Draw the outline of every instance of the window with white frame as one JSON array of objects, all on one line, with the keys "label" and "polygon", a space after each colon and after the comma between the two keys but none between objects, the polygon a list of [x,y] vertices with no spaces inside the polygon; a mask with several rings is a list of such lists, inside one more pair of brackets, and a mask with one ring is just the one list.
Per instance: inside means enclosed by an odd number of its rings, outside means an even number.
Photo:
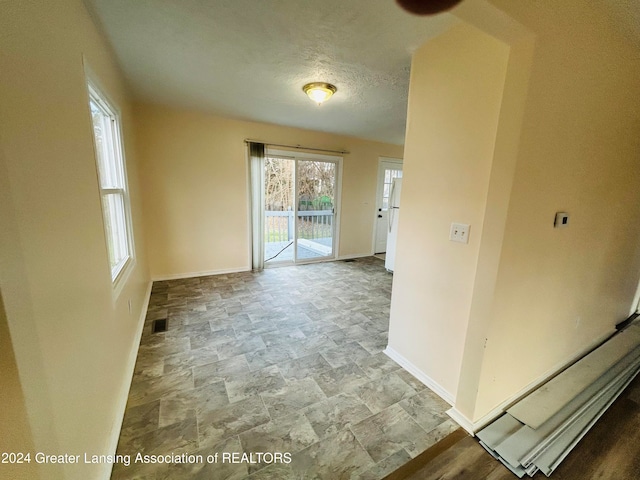
[{"label": "window with white frame", "polygon": [[95,151],[106,239],[111,270],[112,281],[116,282],[132,257],[132,240],[129,216],[129,201],[123,152],[120,134],[119,116],[101,92],[89,82],[89,103],[93,128]]},{"label": "window with white frame", "polygon": [[383,184],[382,201],[382,206],[383,210],[388,210],[392,184],[394,179],[398,178],[402,178],[402,169],[392,169],[386,168],[384,175],[385,175]]}]

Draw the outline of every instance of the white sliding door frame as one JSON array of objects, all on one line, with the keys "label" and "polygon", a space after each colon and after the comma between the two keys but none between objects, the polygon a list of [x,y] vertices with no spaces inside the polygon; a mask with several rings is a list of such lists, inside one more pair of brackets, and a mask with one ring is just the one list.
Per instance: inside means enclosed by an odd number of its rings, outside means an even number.
[{"label": "white sliding door frame", "polygon": [[[338,256],[340,229],[341,210],[342,206],[341,201],[343,157],[338,155],[331,155],[298,151],[281,150],[266,146],[265,157],[273,156],[273,157],[289,159],[295,161],[294,176],[294,223],[293,264],[302,264],[336,260]],[[336,167],[334,184],[335,192],[335,202],[333,222],[334,226],[333,230],[332,251],[332,255],[315,259],[298,260],[297,256],[298,238],[297,226],[298,210],[298,195],[299,191],[298,182],[298,160],[305,161],[317,161],[334,163]],[[265,265],[266,266],[278,266],[278,262]],[[291,265],[291,262],[283,262],[279,265]],[[264,217],[264,201],[262,207]]]}]

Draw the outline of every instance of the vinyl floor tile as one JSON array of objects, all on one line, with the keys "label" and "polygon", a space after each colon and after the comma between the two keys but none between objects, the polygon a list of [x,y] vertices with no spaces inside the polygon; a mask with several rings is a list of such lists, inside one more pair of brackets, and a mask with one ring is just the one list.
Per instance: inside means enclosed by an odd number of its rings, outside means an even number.
[{"label": "vinyl floor tile", "polygon": [[388,373],[401,369],[401,367],[387,356],[382,351],[372,355],[356,360],[356,364],[372,379],[376,379],[381,377]]},{"label": "vinyl floor tile", "polygon": [[374,416],[370,417],[351,427],[355,436],[374,461],[378,462],[409,445],[412,440],[422,437],[426,433],[399,405],[394,404]]},{"label": "vinyl floor tile", "polygon": [[294,473],[299,478],[309,478],[325,480],[347,479],[367,470],[373,466],[374,462],[349,429],[345,429],[293,455],[291,466]]},{"label": "vinyl floor tile", "polygon": [[289,380],[285,385],[278,389],[264,392],[260,395],[272,418],[276,418],[289,415],[317,402],[324,400],[326,396],[322,391],[313,378],[305,378],[298,380]]},{"label": "vinyl floor tile", "polygon": [[323,438],[333,435],[372,416],[372,412],[368,408],[357,396],[350,394],[343,393],[313,405],[304,411],[318,437]]},{"label": "vinyl floor tile", "polygon": [[285,385],[285,381],[280,372],[277,366],[273,365],[258,371],[238,374],[229,377],[225,382],[229,400],[232,403],[252,397],[254,397],[262,393],[277,390]]},{"label": "vinyl floor tile", "polygon": [[264,405],[259,396],[253,396],[244,400],[230,404],[217,410],[209,411],[200,416],[198,420],[199,446],[203,446],[215,444],[225,439],[249,430],[255,427],[269,422],[271,419]]},{"label": "vinyl floor tile", "polygon": [[343,392],[349,392],[362,385],[370,381],[364,373],[356,364],[352,363],[340,367],[327,370],[318,374],[312,375],[316,382],[325,394],[329,397],[336,395]]},{"label": "vinyl floor tile", "polygon": [[307,356],[286,362],[279,365],[282,375],[287,379],[302,379],[310,376],[316,373],[320,373],[327,370],[331,369],[331,367],[327,361],[318,353],[314,353]]},{"label": "vinyl floor tile", "polygon": [[249,372],[249,366],[244,355],[229,358],[201,366],[194,366],[193,371],[194,383],[196,387],[206,384],[221,381],[232,378],[236,375]]},{"label": "vinyl floor tile", "polygon": [[[458,427],[443,413],[450,407],[383,353],[387,340],[392,275],[385,271],[383,261],[372,257],[348,262],[329,262],[240,273],[154,282],[117,451],[165,454],[182,452],[206,456],[218,454],[218,463],[114,465],[112,480],[142,480],[195,479],[230,480],[347,479],[378,480]],[[281,451],[291,462],[257,460],[221,462],[223,456]],[[170,321],[167,333],[151,334],[152,321],[163,317]]]},{"label": "vinyl floor tile", "polygon": [[186,390],[180,391],[173,395],[163,397],[160,401],[159,420],[159,425],[164,426],[172,424],[186,419],[193,415],[201,416],[208,412],[222,408],[230,403],[224,381],[220,381],[211,384],[207,384],[191,390]]},{"label": "vinyl floor tile", "polygon": [[287,342],[282,344],[267,346],[266,348],[253,351],[245,354],[250,369],[254,371],[262,369],[268,366],[279,364],[294,359],[296,356],[293,350]]},{"label": "vinyl floor tile", "polygon": [[[288,416],[279,418],[240,434],[243,451],[247,453],[280,452],[297,452],[317,442],[319,439],[308,420],[303,413],[298,412]],[[249,465],[249,473],[254,472],[270,464],[263,462]]]},{"label": "vinyl floor tile", "polygon": [[402,380],[394,372],[383,377],[377,378],[357,387],[354,391],[369,408],[372,412],[376,413],[392,405],[416,394],[414,390]]}]

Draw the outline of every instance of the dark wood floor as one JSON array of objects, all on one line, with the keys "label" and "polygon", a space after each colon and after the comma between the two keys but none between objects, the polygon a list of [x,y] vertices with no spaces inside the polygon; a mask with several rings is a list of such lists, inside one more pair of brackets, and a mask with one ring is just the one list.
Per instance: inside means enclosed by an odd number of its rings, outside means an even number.
[{"label": "dark wood floor", "polygon": [[[640,375],[629,386],[551,476],[552,480],[640,480]],[[512,480],[518,478],[499,462],[489,455],[477,441],[459,429],[410,462],[386,477],[385,480],[480,480]],[[540,471],[533,479],[540,480],[547,478]]]}]

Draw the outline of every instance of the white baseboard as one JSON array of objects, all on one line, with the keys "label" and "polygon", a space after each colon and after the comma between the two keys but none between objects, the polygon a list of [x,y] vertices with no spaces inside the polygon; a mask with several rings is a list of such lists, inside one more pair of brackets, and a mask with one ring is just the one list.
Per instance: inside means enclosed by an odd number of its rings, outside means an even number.
[{"label": "white baseboard", "polygon": [[[140,344],[152,289],[152,281],[150,281],[147,287],[143,301],[142,309],[139,318],[133,345],[128,357],[122,384],[119,402],[116,412],[116,417],[111,430],[111,435],[108,441],[107,453],[115,455],[120,435],[130,389],[131,381],[133,377],[138,353],[138,347]],[[113,464],[105,462],[104,467],[103,478],[106,480],[110,479],[112,472]]]},{"label": "white baseboard", "polygon": [[[184,279],[191,278],[224,274],[241,273],[251,271],[251,267],[247,266],[246,267],[205,271],[180,273],[176,274],[161,274],[152,276],[152,281],[160,281]],[[344,255],[328,260],[324,259],[320,261],[336,261],[368,257],[374,254],[366,254]],[[281,266],[292,266],[292,264],[279,265],[269,265],[269,268],[273,268]]]},{"label": "white baseboard", "polygon": [[323,258],[306,260],[302,261],[297,264],[289,263],[280,263],[265,265],[265,268],[284,268],[293,266],[298,265],[306,265],[322,263],[330,262],[334,262],[369,257],[374,255],[371,254],[358,254],[354,255],[347,255],[338,257],[328,258]]},{"label": "white baseboard", "polygon": [[453,406],[455,402],[455,397],[449,392],[414,365],[391,347],[387,346],[384,352],[386,355],[400,365],[422,383],[448,403]]},{"label": "white baseboard", "polygon": [[338,261],[352,259],[363,258],[373,256],[373,254],[371,253],[367,253],[365,254],[359,254],[345,255],[336,257],[337,262]]},{"label": "white baseboard", "polygon": [[158,281],[173,280],[190,278],[208,276],[225,274],[246,272],[252,270],[248,266],[246,267],[214,270],[208,271],[190,272],[174,274],[164,274],[156,275],[152,277],[152,281]]},{"label": "white baseboard", "polygon": [[475,422],[469,419],[457,410],[453,408],[446,412],[449,416],[468,432],[473,435],[480,430],[496,419],[517,402],[583,357],[589,353],[609,338],[614,332],[608,332],[594,341],[587,347],[579,351],[567,360],[558,363],[495,407]]},{"label": "white baseboard", "polygon": [[459,425],[470,434],[475,437],[475,433],[482,427],[479,428],[465,416],[458,411],[455,407],[450,409],[445,413],[450,417]]}]

